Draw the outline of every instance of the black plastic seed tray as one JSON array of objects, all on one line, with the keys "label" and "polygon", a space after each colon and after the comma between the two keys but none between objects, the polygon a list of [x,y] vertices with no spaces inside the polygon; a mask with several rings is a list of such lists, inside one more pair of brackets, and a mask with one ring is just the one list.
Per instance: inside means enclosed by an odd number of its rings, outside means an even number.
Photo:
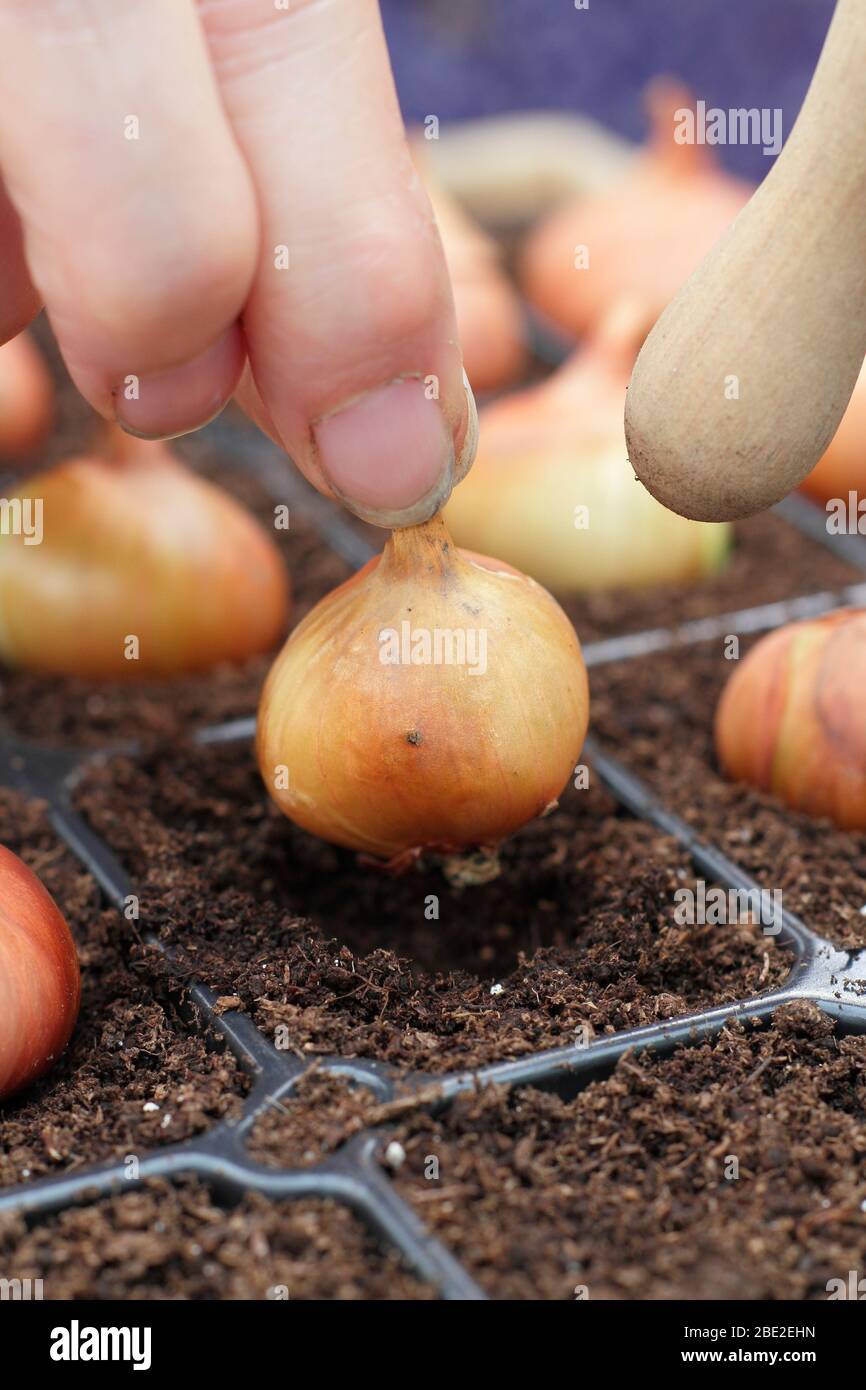
[{"label": "black plastic seed tray", "polygon": [[[221,1012],[213,992],[201,985],[191,987],[191,1026],[206,1029],[229,1048],[254,1080],[239,1117],[221,1121],[204,1134],[141,1157],[136,1180],[120,1160],[0,1190],[0,1211],[14,1211],[32,1220],[75,1203],[92,1202],[154,1178],[175,1179],[195,1174],[228,1204],[253,1190],[273,1199],[330,1198],[346,1205],[402,1255],[407,1266],[448,1300],[482,1300],[487,1297],[453,1255],[427,1231],[417,1214],[395,1191],[380,1162],[388,1136],[387,1120],[366,1129],[315,1167],[293,1170],[262,1165],[250,1156],[246,1142],[257,1119],[287,1096],[311,1066],[368,1089],[380,1103],[409,1097],[432,1109],[444,1107],[460,1092],[486,1083],[550,1088],[569,1098],[591,1081],[607,1075],[627,1050],[651,1048],[663,1053],[713,1035],[734,1019],[766,1020],[779,1005],[806,999],[836,1018],[841,1031],[866,1031],[866,950],[842,951],[786,911],[777,940],[791,951],[792,966],[784,983],[771,991],[652,1025],[610,1034],[588,1043],[543,1051],[472,1071],[433,1076],[401,1072],[378,1061],[336,1056],[308,1062],[284,1054],[240,1011]],[[121,910],[134,888],[116,857],[72,807],[71,789],[94,755],[43,749],[0,729],[0,783],[46,801],[57,834],[95,878],[110,903]],[[589,644],[584,654],[589,667],[700,642],[727,633],[751,634],[851,603],[866,603],[866,581],[835,593],[827,592]],[[339,511],[290,472],[280,451],[222,422],[209,431],[217,450],[245,460],[279,501],[295,504],[313,523],[326,544],[355,566],[371,554],[366,542]],[[762,886],[663,805],[643,783],[590,736],[584,756],[622,807],[676,838],[702,876],[724,888],[751,892]],[[777,509],[790,522],[866,572],[866,543],[858,537],[828,537],[819,511],[795,497]],[[227,743],[252,737],[254,717],[198,731],[198,743]]]}]

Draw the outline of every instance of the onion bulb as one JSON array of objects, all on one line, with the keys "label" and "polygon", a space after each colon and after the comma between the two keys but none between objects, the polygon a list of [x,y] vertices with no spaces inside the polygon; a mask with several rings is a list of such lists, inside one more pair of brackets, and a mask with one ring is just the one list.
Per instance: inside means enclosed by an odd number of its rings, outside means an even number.
[{"label": "onion bulb", "polygon": [[662,78],[649,86],[647,97],[651,126],[650,143],[616,182],[593,196],[571,201],[559,208],[530,233],[521,256],[521,281],[528,299],[552,321],[578,336],[593,328],[613,303],[624,297],[635,297],[647,306],[652,323],[736,216],[753,191],[751,186],[722,172],[707,145],[676,143],[676,111],[693,106],[690,94],[676,82]]},{"label": "onion bulb", "polygon": [[460,205],[435,179],[424,161],[420,142],[415,142],[414,155],[423,175],[442,241],[452,286],[464,367],[474,390],[480,393],[504,387],[521,373],[526,358],[523,317],[518,297],[502,267],[500,249],[494,240],[464,211]]},{"label": "onion bulb", "polygon": [[266,681],[259,712],[257,748],[260,770],[278,807],[297,824],[327,840],[402,867],[427,849],[447,856],[492,848],[558,798],[580,754],[588,719],[587,679],[579,643],[570,622],[547,592],[505,564],[455,549],[440,516],[422,526],[395,531],[379,556],[317,605],[290,637]]},{"label": "onion bulb", "polygon": [[645,319],[637,307],[623,302],[607,315],[598,333],[561,368],[542,383],[491,403],[479,413],[479,449],[472,470],[455,490],[444,515],[458,544],[501,555],[559,595],[622,587],[692,582],[720,568],[731,543],[729,527],[689,521],[663,507],[636,479],[628,463],[623,422],[625,392]]},{"label": "onion bulb", "polygon": [[12,667],[90,677],[140,677],[204,670],[224,661],[239,661],[273,646],[285,628],[289,585],[277,548],[256,522],[232,498],[183,467],[162,444],[139,441],[116,430],[111,453],[74,458],[32,477],[13,495],[20,500],[20,531],[0,537],[0,659]]},{"label": "onion bulb", "polygon": [[23,333],[0,346],[0,458],[11,458],[31,451],[45,439],[53,421],[53,386],[45,363],[29,336]]},{"label": "onion bulb", "polygon": [[801,491],[821,503],[841,498],[847,506],[849,490],[857,493],[859,498],[866,498],[866,363],[857,378],[852,396],[836,432],[824,455],[801,485]]},{"label": "onion bulb", "polygon": [[522,110],[449,122],[442,138],[427,138],[427,131],[420,137],[426,166],[432,167],[438,180],[459,204],[484,225],[510,231],[519,226],[525,226],[565,198],[596,191],[619,175],[634,156],[630,143],[591,118],[570,111]]},{"label": "onion bulb", "polygon": [[830,819],[844,829],[866,830],[866,610],[847,609],[786,626],[763,638],[738,665],[724,689],[717,711],[715,730],[717,754],[723,770],[732,778],[771,793],[795,810]]},{"label": "onion bulb", "polygon": [[56,1060],[68,1042],[78,1014],[80,999],[80,979],[75,947],[68,927],[56,904],[33,872],[12,852],[0,846],[0,1100],[36,1079]]}]

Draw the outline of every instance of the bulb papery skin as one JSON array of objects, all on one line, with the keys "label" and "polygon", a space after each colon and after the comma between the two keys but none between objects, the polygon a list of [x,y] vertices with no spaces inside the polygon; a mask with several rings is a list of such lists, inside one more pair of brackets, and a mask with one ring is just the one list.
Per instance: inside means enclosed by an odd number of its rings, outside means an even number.
[{"label": "bulb papery skin", "polygon": [[534,582],[499,562],[457,551],[440,517],[425,525],[393,533],[382,555],[318,604],[292,634],[268,677],[259,709],[257,751],[262,776],[278,807],[294,822],[326,840],[397,865],[425,850],[449,853],[494,846],[556,801],[579,759],[588,720],[588,687],[580,646],[571,624],[553,599]]},{"label": "bulb papery skin", "polygon": [[622,363],[590,345],[541,385],[491,403],[480,413],[480,446],[473,468],[452,494],[444,515],[457,544],[499,555],[561,596],[606,589],[695,582],[723,567],[731,544],[731,530],[725,525],[690,521],[662,506],[635,477],[628,462],[622,417],[629,361]]},{"label": "bulb papery skin", "polygon": [[24,524],[20,533],[0,537],[0,660],[12,667],[91,678],[136,679],[206,670],[222,662],[238,662],[274,646],[286,628],[289,598],[288,579],[278,550],[256,520],[227,494],[193,474],[160,445],[125,438],[109,455],[75,458],[31,477],[16,492]]},{"label": "bulb papery skin", "polygon": [[66,922],[55,903],[34,873],[8,849],[0,846],[0,1100],[39,1077],[65,1049],[78,1015],[80,999],[80,976],[74,944]]},{"label": "bulb papery skin", "polygon": [[788,625],[763,638],[737,665],[722,694],[716,713],[715,738],[719,762],[728,777],[771,793],[794,810],[829,819],[844,830],[866,829],[866,610],[846,608],[813,620]]}]

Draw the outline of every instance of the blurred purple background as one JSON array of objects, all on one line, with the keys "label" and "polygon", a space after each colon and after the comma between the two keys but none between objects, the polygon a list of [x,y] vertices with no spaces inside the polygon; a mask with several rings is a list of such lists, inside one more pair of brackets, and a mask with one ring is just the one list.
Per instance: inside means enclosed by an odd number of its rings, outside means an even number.
[{"label": "blurred purple background", "polygon": [[[575,11],[574,0],[382,0],[382,9],[404,115],[412,123],[434,113],[442,122],[501,111],[540,108],[565,108],[589,114],[636,141],[647,128],[640,95],[650,77],[666,72],[684,79],[709,106],[783,108],[783,135],[787,136],[803,98],[833,11],[833,0],[589,0],[589,10]],[[717,151],[729,169],[760,180],[773,162],[754,146],[731,146]]]}]

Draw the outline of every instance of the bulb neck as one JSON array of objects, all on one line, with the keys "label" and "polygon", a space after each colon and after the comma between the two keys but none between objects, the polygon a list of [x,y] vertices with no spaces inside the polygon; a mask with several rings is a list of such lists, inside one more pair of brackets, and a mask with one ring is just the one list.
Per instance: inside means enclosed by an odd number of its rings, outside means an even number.
[{"label": "bulb neck", "polygon": [[108,422],[100,420],[96,427],[94,435],[94,454],[118,471],[131,469],[137,464],[152,465],[158,457],[164,454],[164,447],[161,442],[146,440],[130,434],[113,421]]},{"label": "bulb neck", "polygon": [[378,571],[379,575],[391,578],[411,576],[422,571],[441,574],[452,568],[458,558],[456,549],[440,513],[422,525],[396,529],[392,533],[384,548]]},{"label": "bulb neck", "polygon": [[659,78],[650,84],[645,97],[650,123],[650,133],[646,148],[649,158],[670,177],[687,179],[698,173],[715,168],[715,158],[710,148],[693,141],[679,143],[674,136],[677,113],[684,110],[695,111],[695,98],[690,90],[673,79]]}]

